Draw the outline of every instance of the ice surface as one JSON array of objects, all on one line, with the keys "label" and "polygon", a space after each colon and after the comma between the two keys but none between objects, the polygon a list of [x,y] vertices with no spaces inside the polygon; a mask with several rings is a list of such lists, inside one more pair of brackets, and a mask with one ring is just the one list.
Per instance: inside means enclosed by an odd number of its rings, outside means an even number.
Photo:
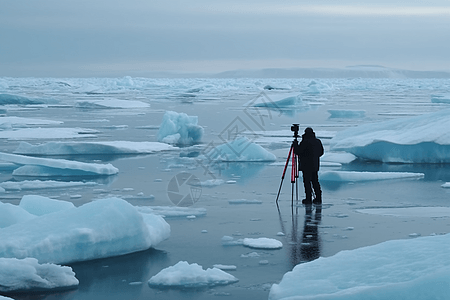
[{"label": "ice surface", "polygon": [[91,186],[98,184],[95,182],[79,182],[71,181],[67,182],[61,181],[54,181],[50,180],[48,181],[32,180],[30,181],[26,180],[24,181],[8,181],[0,183],[0,187],[10,191],[31,190],[39,189],[62,188],[80,186]]},{"label": "ice surface", "polygon": [[48,139],[61,139],[84,138],[88,138],[95,137],[98,132],[97,130],[82,128],[21,128],[23,129],[12,130],[8,130],[0,131],[0,139],[17,140],[25,140]]},{"label": "ice surface", "polygon": [[348,300],[365,299],[383,300],[400,299],[414,300],[419,299],[446,299],[450,292],[450,261],[448,257],[448,250],[450,246],[450,234],[437,236],[423,237],[406,240],[394,240],[385,242],[372,246],[360,248],[349,251],[342,251],[333,256],[325,258],[322,257],[314,261],[297,265],[292,271],[285,274],[280,283],[272,286],[269,296],[269,300],[283,299],[298,300],[302,299],[319,300],[344,299]]},{"label": "ice surface", "polygon": [[309,107],[308,103],[304,102],[299,94],[290,94],[292,95],[284,94],[268,94],[267,97],[260,98],[252,105],[255,107],[264,107],[277,109],[278,108],[301,107]]},{"label": "ice surface", "polygon": [[450,124],[450,110],[446,109],[433,113],[413,117],[397,119],[371,124],[366,124],[339,132],[332,140],[330,145],[330,149],[336,151],[346,151],[352,153],[358,157],[365,159],[386,162],[411,163],[446,163],[450,162]]},{"label": "ice surface", "polygon": [[150,107],[150,104],[142,102],[143,101],[123,100],[110,98],[105,100],[97,100],[93,99],[81,100],[77,101],[75,105],[76,107],[86,109],[108,109],[112,108],[114,109],[137,108],[145,108]]},{"label": "ice surface", "polygon": [[350,182],[365,181],[381,180],[396,179],[404,179],[409,178],[416,179],[420,179],[424,177],[423,173],[394,172],[368,172],[346,171],[325,171],[319,173],[319,179],[322,181],[341,181],[345,182],[350,181]]},{"label": "ice surface", "polygon": [[243,245],[251,248],[262,249],[278,249],[282,248],[283,244],[279,241],[275,239],[267,238],[262,237],[264,238],[244,238],[243,241]]},{"label": "ice surface", "polygon": [[44,104],[45,102],[39,99],[31,99],[26,97],[8,94],[0,94],[0,105],[21,105],[40,104]]},{"label": "ice surface", "polygon": [[447,182],[443,184],[442,183],[441,187],[446,188],[450,188],[450,182]]},{"label": "ice surface", "polygon": [[27,127],[33,125],[54,125],[63,124],[63,121],[45,120],[41,119],[27,118],[12,116],[6,116],[0,118],[0,128],[10,127],[13,128],[23,127]]},{"label": "ice surface", "polygon": [[225,144],[219,145],[204,155],[213,160],[225,161],[232,162],[240,162],[251,161],[255,162],[260,161],[276,161],[276,156],[265,149],[259,145],[251,142],[248,138],[244,137],[239,137],[234,140]]},{"label": "ice surface", "polygon": [[228,200],[229,204],[261,204],[264,203],[260,200],[252,199],[234,199],[232,200]]},{"label": "ice surface", "polygon": [[22,208],[12,204],[8,203],[4,203],[0,202],[0,228],[4,228],[12,225],[18,223],[30,220],[31,219],[35,218],[35,216],[31,214]]},{"label": "ice surface", "polygon": [[0,292],[23,292],[38,291],[76,287],[79,282],[76,278],[74,273],[70,267],[51,264],[39,264],[37,259],[33,258],[15,259],[17,258],[0,258]]},{"label": "ice surface", "polygon": [[195,263],[191,264],[185,261],[180,261],[175,265],[164,269],[150,279],[148,282],[149,286],[164,287],[191,288],[195,288],[208,286],[223,285],[234,283],[238,281],[237,278],[217,268],[209,268],[205,270],[199,265]]},{"label": "ice surface", "polygon": [[0,257],[11,258],[19,258],[32,257],[37,258],[40,263],[64,263],[109,257],[140,251],[155,246],[170,235],[170,227],[161,216],[140,213],[130,203],[118,198],[109,198],[87,203],[79,207],[41,216],[0,229]]},{"label": "ice surface", "polygon": [[20,201],[19,206],[28,212],[33,215],[40,216],[47,214],[64,210],[70,209],[75,207],[71,202],[53,199],[47,197],[36,195],[24,195]]},{"label": "ice surface", "polygon": [[100,142],[50,142],[38,145],[33,145],[26,142],[21,142],[18,147],[14,152],[18,154],[33,155],[82,155],[103,154],[107,155],[118,154],[145,154],[175,149],[174,147],[165,143],[153,142],[142,142],[120,141],[106,141]]},{"label": "ice surface", "polygon": [[23,166],[13,171],[13,175],[28,176],[75,176],[112,175],[116,174],[120,171],[111,164],[86,163],[82,162],[72,161],[61,159],[39,158],[13,154],[1,153],[0,151],[0,160],[14,163]]},{"label": "ice surface", "polygon": [[324,162],[334,162],[336,163],[347,164],[355,160],[356,158],[357,157],[352,154],[347,152],[325,152],[323,156],[321,158],[321,163]]},{"label": "ice surface", "polygon": [[198,125],[198,116],[189,116],[184,113],[179,113],[172,111],[166,111],[163,117],[163,120],[160,126],[157,136],[157,141],[172,144],[186,145],[190,145],[198,143],[201,141],[204,132],[203,127]]}]

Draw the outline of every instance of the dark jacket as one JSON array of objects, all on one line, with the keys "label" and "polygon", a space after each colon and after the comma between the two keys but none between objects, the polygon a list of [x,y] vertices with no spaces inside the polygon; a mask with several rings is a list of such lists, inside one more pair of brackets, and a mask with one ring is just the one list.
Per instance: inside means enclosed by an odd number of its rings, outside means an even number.
[{"label": "dark jacket", "polygon": [[321,141],[317,138],[316,138],[315,134],[312,130],[302,135],[302,140],[298,146],[294,150],[297,155],[298,155],[299,159],[299,170],[306,172],[315,172],[319,171],[320,162],[320,158],[324,153],[324,149]]}]

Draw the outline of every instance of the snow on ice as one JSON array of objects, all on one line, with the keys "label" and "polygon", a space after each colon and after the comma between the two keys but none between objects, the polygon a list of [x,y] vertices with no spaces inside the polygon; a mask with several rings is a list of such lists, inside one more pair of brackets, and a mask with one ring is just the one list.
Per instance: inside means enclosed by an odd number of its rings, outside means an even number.
[{"label": "snow on ice", "polygon": [[148,281],[148,285],[155,287],[166,287],[189,288],[195,288],[208,286],[223,285],[234,283],[238,281],[238,279],[232,275],[225,272],[215,267],[204,270],[201,266],[195,263],[191,264],[185,261],[181,261],[174,265],[162,270]]},{"label": "snow on ice", "polygon": [[220,145],[211,150],[205,154],[209,159],[214,160],[232,162],[250,162],[275,161],[277,157],[259,145],[251,142],[248,138],[244,137],[239,137],[234,140],[225,144]]},{"label": "snow on ice", "polygon": [[109,198],[93,201],[78,207],[47,214],[0,229],[0,257],[11,258],[19,258],[34,257],[41,263],[65,263],[116,256],[144,250],[156,245],[170,236],[170,225],[160,216],[140,213],[130,203],[118,198]]},{"label": "snow on ice", "polygon": [[0,292],[23,292],[40,290],[38,291],[76,287],[79,282],[71,268],[67,266],[61,266],[47,263],[45,264],[39,264],[37,259],[33,258],[15,259],[17,258],[0,258]]},{"label": "snow on ice", "polygon": [[112,175],[116,174],[120,171],[111,164],[106,164],[88,163],[58,159],[43,158],[31,157],[20,155],[0,153],[0,160],[14,163],[22,166],[13,171],[13,175],[22,176],[82,176],[105,175]]},{"label": "snow on ice", "polygon": [[97,142],[50,142],[38,145],[33,145],[26,142],[21,142],[18,147],[13,153],[28,155],[83,155],[102,154],[106,155],[117,154],[145,154],[175,149],[174,147],[165,143],[153,142],[142,142],[120,141],[101,141]]},{"label": "snow on ice", "polygon": [[184,113],[179,113],[172,111],[166,111],[163,117],[163,120],[160,126],[157,136],[157,140],[160,142],[177,145],[190,145],[195,144],[200,142],[204,131],[203,127],[198,125],[198,116],[189,116]]},{"label": "snow on ice", "polygon": [[450,126],[450,110],[446,109],[433,113],[413,117],[396,119],[372,124],[366,124],[339,132],[331,141],[330,148],[333,151],[346,151],[355,155],[360,158],[385,162],[410,163],[450,163],[450,133],[448,129]]},{"label": "snow on ice", "polygon": [[403,299],[413,300],[420,299],[446,299],[450,292],[450,261],[448,257],[448,250],[450,246],[450,234],[403,240],[393,240],[370,246],[348,251],[342,251],[333,256],[326,258],[322,257],[311,262],[299,264],[291,271],[285,274],[280,283],[272,286],[269,296],[270,300],[286,299],[307,300],[336,300],[340,299],[345,300],[369,299],[378,300]]}]

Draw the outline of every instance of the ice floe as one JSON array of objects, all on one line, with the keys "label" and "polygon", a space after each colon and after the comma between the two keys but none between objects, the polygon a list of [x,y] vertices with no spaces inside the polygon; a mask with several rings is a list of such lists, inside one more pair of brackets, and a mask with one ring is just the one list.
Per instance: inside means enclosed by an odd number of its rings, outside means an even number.
[{"label": "ice floe", "polygon": [[243,245],[251,248],[262,249],[279,249],[283,247],[283,246],[282,242],[278,241],[279,240],[268,238],[263,238],[244,238],[243,241]]},{"label": "ice floe", "polygon": [[148,285],[155,287],[165,287],[188,288],[208,287],[218,285],[224,285],[234,283],[238,281],[238,279],[232,275],[225,272],[217,268],[209,268],[205,270],[199,265],[195,263],[191,264],[185,261],[181,261],[174,265],[162,270],[148,281]]},{"label": "ice floe", "polygon": [[56,125],[63,124],[63,121],[45,120],[41,119],[27,118],[12,116],[6,116],[0,118],[0,128],[7,128],[5,127],[15,128],[26,127],[36,125]]},{"label": "ice floe", "polygon": [[336,109],[332,110],[328,110],[329,113],[331,118],[361,118],[365,116],[366,111],[364,110],[351,110],[339,109]]},{"label": "ice floe", "polygon": [[401,179],[408,179],[406,178],[415,179],[420,179],[425,177],[423,173],[396,172],[368,172],[346,171],[324,171],[319,173],[319,177],[321,181],[337,181],[346,182],[369,181],[378,180]]},{"label": "ice floe", "polygon": [[37,259],[33,258],[15,259],[17,258],[0,258],[0,292],[16,292],[47,291],[58,289],[58,290],[76,287],[79,283],[71,267],[45,263],[47,264],[39,264]]},{"label": "ice floe", "polygon": [[359,209],[355,211],[366,214],[381,215],[385,216],[406,217],[426,217],[435,218],[450,217],[450,207],[401,207],[403,208],[397,207],[398,208],[375,208]]},{"label": "ice floe", "polygon": [[407,299],[411,300],[428,299],[446,299],[450,291],[450,261],[448,257],[448,250],[450,246],[450,234],[403,240],[393,240],[370,246],[348,251],[342,251],[333,256],[326,258],[322,257],[311,262],[299,264],[291,271],[285,274],[280,283],[272,286],[269,296],[270,300],[288,299],[329,300],[344,299],[348,300],[367,299],[385,300],[396,299]]},{"label": "ice floe", "polygon": [[0,153],[0,160],[14,163],[22,166],[13,171],[13,175],[22,176],[75,176],[112,175],[116,174],[120,171],[111,164],[86,163],[82,162],[72,161],[61,159],[41,158],[5,153]]},{"label": "ice floe", "polygon": [[41,263],[65,263],[95,259],[121,255],[144,250],[154,246],[170,236],[170,227],[161,216],[140,213],[130,204],[122,199],[114,198],[109,198],[93,201],[78,207],[47,214],[0,229],[0,257],[11,258],[19,258],[34,257]]},{"label": "ice floe", "polygon": [[97,182],[84,182],[68,181],[70,182],[59,181],[47,180],[49,181],[33,180],[29,181],[28,179],[24,181],[8,181],[0,183],[0,187],[6,190],[11,191],[30,190],[41,189],[62,188],[97,185]]},{"label": "ice floe", "polygon": [[31,214],[37,216],[41,216],[47,214],[69,209],[76,207],[71,202],[53,199],[44,196],[34,195],[24,195],[19,203],[19,207],[25,210]]},{"label": "ice floe", "polygon": [[166,111],[165,113],[157,135],[157,140],[164,143],[180,145],[190,145],[195,144],[200,142],[204,131],[203,127],[198,125],[198,116],[189,116],[184,113],[179,113],[172,111]]},{"label": "ice floe", "polygon": [[0,228],[4,228],[12,225],[18,223],[27,221],[36,217],[32,214],[28,212],[24,209],[18,206],[8,203],[4,203],[0,202]]},{"label": "ice floe", "polygon": [[443,103],[450,104],[450,94],[443,94],[441,95],[431,95],[431,102],[434,103]]},{"label": "ice floe", "polygon": [[150,107],[150,104],[141,101],[129,100],[123,100],[108,98],[110,99],[97,100],[93,99],[85,100],[80,100],[75,103],[75,107],[86,109],[114,109],[137,108],[145,108]]},{"label": "ice floe", "polygon": [[97,137],[96,133],[100,133],[96,130],[83,128],[22,128],[15,130],[8,130],[0,131],[0,139],[17,140],[26,140],[49,139],[62,139],[85,138],[92,138]]},{"label": "ice floe", "polygon": [[450,134],[448,128],[450,128],[450,110],[446,109],[433,113],[412,117],[397,119],[371,124],[365,124],[354,128],[350,128],[340,132],[333,138],[330,145],[330,149],[334,151],[345,151],[353,154],[360,158],[385,162],[412,163],[446,163],[450,162]]},{"label": "ice floe", "polygon": [[33,155],[85,155],[102,154],[106,155],[119,154],[146,154],[175,149],[174,147],[165,143],[155,142],[142,142],[120,141],[96,141],[94,142],[50,142],[38,145],[33,145],[26,142],[21,142],[18,147],[14,152],[18,154]]},{"label": "ice floe", "polygon": [[139,212],[152,214],[159,215],[165,218],[172,218],[183,217],[194,216],[199,217],[207,215],[207,210],[204,208],[185,207],[173,206],[137,206],[136,208]]}]

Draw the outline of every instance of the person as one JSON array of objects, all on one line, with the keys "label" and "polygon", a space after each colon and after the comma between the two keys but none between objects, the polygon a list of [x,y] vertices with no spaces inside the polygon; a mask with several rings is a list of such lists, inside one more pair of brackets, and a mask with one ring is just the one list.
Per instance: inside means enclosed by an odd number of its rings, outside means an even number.
[{"label": "person", "polygon": [[[305,129],[301,142],[293,149],[295,153],[299,158],[299,170],[302,171],[304,186],[306,197],[302,202],[304,204],[322,204],[322,193],[318,178],[318,174],[320,163],[320,158],[324,153],[323,143],[316,137],[312,128],[309,127]],[[315,196],[314,202],[312,199],[312,190],[314,190]]]}]

